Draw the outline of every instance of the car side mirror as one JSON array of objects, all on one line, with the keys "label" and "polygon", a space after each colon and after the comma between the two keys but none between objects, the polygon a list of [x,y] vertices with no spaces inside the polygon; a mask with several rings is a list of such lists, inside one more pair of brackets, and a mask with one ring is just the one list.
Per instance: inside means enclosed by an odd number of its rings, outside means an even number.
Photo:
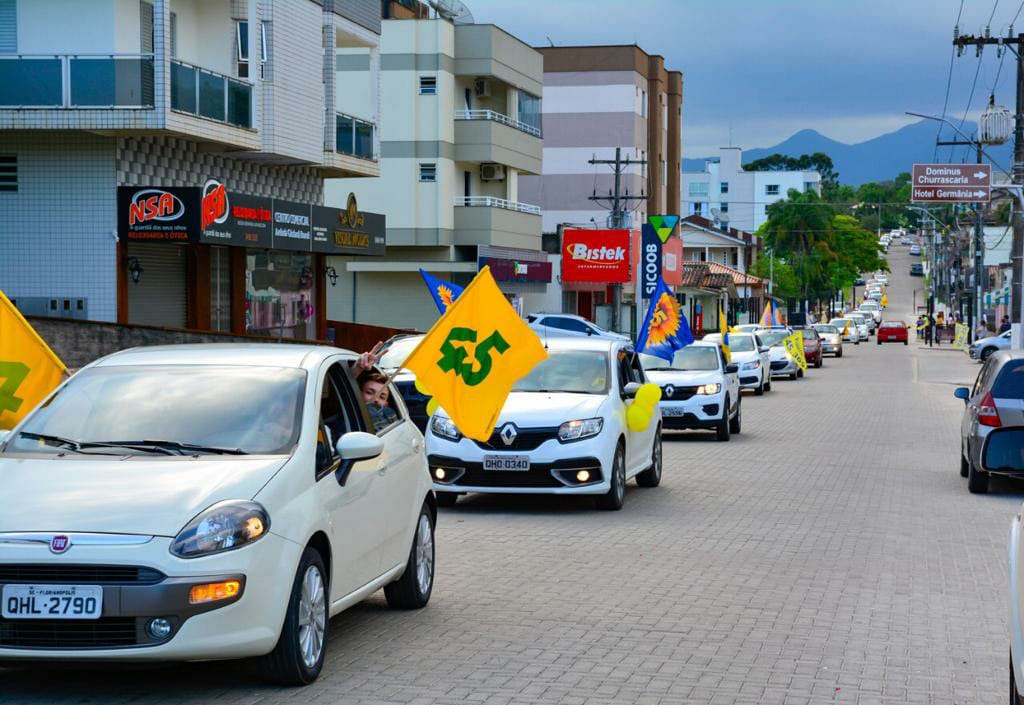
[{"label": "car side mirror", "polygon": [[957,387],[954,391],[954,397],[962,400],[966,403],[969,399],[970,395],[970,390],[966,387]]},{"label": "car side mirror", "polygon": [[586,328],[586,335],[589,336],[593,336],[594,334],[594,330],[588,327],[589,328]]},{"label": "car side mirror", "polygon": [[336,452],[342,463],[335,474],[339,485],[345,486],[349,474],[356,461],[370,459],[377,457],[384,451],[384,443],[382,439],[373,434],[360,431],[354,431],[345,434],[339,439],[335,447]]},{"label": "car side mirror", "polygon": [[635,382],[631,382],[626,384],[623,390],[622,395],[623,398],[634,398],[641,387],[641,384]]},{"label": "car side mirror", "polygon": [[766,346],[760,346],[758,349],[760,354],[761,353],[766,353],[770,352],[770,347]]},{"label": "car side mirror", "polygon": [[731,364],[727,364],[725,369],[727,373],[731,374],[738,373],[739,369],[739,365],[733,363],[729,363]]},{"label": "car side mirror", "polygon": [[989,472],[1006,473],[1018,471],[1024,471],[1024,427],[1008,427],[1000,429],[994,429],[988,433],[982,451],[980,461],[981,469]]}]

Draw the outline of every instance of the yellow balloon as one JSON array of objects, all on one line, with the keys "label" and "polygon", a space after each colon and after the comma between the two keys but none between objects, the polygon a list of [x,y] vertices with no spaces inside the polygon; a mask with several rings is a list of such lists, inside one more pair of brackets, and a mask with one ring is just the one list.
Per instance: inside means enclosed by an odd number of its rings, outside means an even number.
[{"label": "yellow balloon", "polygon": [[652,417],[652,410],[644,407],[634,402],[627,410],[627,425],[630,430],[634,432],[643,432],[648,426]]},{"label": "yellow balloon", "polygon": [[414,383],[415,389],[425,396],[432,396],[430,392],[424,386],[419,379],[416,379]]},{"label": "yellow balloon", "polygon": [[646,383],[640,387],[635,396],[636,403],[653,411],[654,406],[659,402],[662,394],[660,387],[653,383]]},{"label": "yellow balloon", "polygon": [[437,410],[439,406],[438,402],[435,398],[431,398],[426,405],[426,413],[430,416],[434,414]]}]

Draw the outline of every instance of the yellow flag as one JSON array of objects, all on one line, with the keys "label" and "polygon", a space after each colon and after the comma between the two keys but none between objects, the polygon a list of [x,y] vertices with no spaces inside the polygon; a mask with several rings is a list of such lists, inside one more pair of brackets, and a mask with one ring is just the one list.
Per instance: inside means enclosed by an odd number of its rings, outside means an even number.
[{"label": "yellow flag", "polygon": [[882,307],[887,307],[888,305],[888,299],[887,294],[883,294],[883,295],[880,302]]},{"label": "yellow flag", "polygon": [[10,430],[53,390],[61,383],[65,367],[5,295],[0,291],[0,429]]},{"label": "yellow flag", "polygon": [[806,371],[807,369],[807,364],[804,352],[803,332],[798,331],[782,340],[785,348],[800,369]]},{"label": "yellow flag", "polygon": [[470,438],[483,441],[489,438],[514,383],[529,372],[539,362],[548,356],[538,337],[517,314],[496,285],[489,268],[485,266],[430,330],[405,362],[404,367],[417,375],[417,380],[428,389],[463,434]]},{"label": "yellow flag", "polygon": [[719,306],[719,328],[722,339],[721,346],[726,359],[727,363],[731,363],[731,352],[729,344],[729,333],[733,331],[728,325],[726,316],[721,305]]}]

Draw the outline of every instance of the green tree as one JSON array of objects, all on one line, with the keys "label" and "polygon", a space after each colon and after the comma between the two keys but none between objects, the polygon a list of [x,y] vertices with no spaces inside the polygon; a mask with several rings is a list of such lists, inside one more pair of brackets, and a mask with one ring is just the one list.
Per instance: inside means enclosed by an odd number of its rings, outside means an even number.
[{"label": "green tree", "polygon": [[800,286],[791,266],[786,262],[776,257],[773,264],[767,254],[754,261],[749,270],[750,275],[768,280],[771,273],[774,289],[773,295],[783,298],[798,298],[800,294]]},{"label": "green tree", "polygon": [[776,202],[768,206],[768,219],[756,233],[765,240],[765,245],[773,250],[777,257],[787,262],[792,268],[799,284],[799,299],[809,299],[813,293],[826,288],[829,264],[837,258],[831,243],[832,220],[835,215],[834,208],[813,191],[801,192],[791,188],[786,200]]}]

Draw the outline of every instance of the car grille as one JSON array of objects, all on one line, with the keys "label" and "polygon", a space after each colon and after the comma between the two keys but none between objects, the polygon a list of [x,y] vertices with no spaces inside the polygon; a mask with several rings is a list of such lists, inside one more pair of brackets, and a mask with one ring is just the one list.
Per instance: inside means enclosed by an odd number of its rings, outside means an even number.
[{"label": "car grille", "polygon": [[[697,386],[681,386],[667,385],[661,389],[663,393],[662,401],[684,401],[693,397],[696,394]],[[673,390],[672,394],[668,394],[667,389],[671,386]]]},{"label": "car grille", "polygon": [[503,471],[486,471],[479,466],[467,468],[465,472],[454,485],[488,487],[522,487],[526,488],[545,487],[563,487],[562,483],[550,474],[550,466],[523,472]]},{"label": "car grille", "polygon": [[103,617],[95,620],[10,620],[0,619],[0,647],[43,648],[93,648],[134,646],[140,643],[139,638],[140,630],[135,617]]},{"label": "car grille", "polygon": [[771,370],[779,370],[784,369],[788,366],[788,362],[784,360],[778,361],[772,361],[770,365]]},{"label": "car grille", "polygon": [[29,564],[28,564],[0,564],[0,583],[105,584],[154,584],[163,580],[165,576],[159,571],[144,567],[132,566],[102,565]]},{"label": "car grille", "polygon": [[499,429],[495,429],[487,442],[474,441],[480,449],[499,451],[524,450],[534,450],[547,440],[558,439],[558,427],[538,427],[536,428],[517,428],[517,434],[511,444],[506,444],[500,435]]}]

